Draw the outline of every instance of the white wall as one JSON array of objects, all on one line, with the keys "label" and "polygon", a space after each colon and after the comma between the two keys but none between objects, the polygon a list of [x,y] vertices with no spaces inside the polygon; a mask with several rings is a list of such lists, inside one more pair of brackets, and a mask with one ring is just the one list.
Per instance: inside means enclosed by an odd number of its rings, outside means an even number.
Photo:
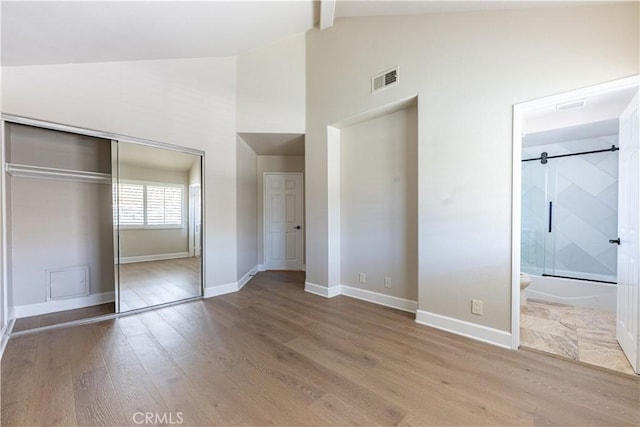
[{"label": "white wall", "polygon": [[305,133],[305,34],[298,34],[271,45],[254,50],[238,57],[237,68],[237,110],[238,132],[273,133]]},{"label": "white wall", "polygon": [[238,215],[237,238],[238,255],[237,278],[241,278],[252,269],[258,265],[257,249],[257,154],[239,137],[237,137],[237,208]]},{"label": "white wall", "polygon": [[203,150],[205,154],[205,267],[205,283],[208,287],[236,281],[236,245],[235,172],[236,58],[202,58],[192,59],[14,67],[3,67],[2,112],[137,137]]},{"label": "white wall", "polygon": [[[341,284],[364,289],[414,301],[417,301],[417,212],[417,109],[412,107],[341,129],[340,149],[341,153],[341,187],[340,191],[341,235]],[[366,273],[366,284],[359,284],[359,272]],[[391,277],[391,288],[384,288],[385,277]]]},{"label": "white wall", "polygon": [[[257,156],[257,232],[258,264],[264,264],[264,215],[263,211],[264,205],[264,172],[296,172],[305,173],[305,156]],[[303,235],[306,236],[306,228],[305,226]]]},{"label": "white wall", "polygon": [[[331,196],[328,177],[327,126],[371,109],[418,94],[418,189],[419,309],[441,315],[506,331],[510,330],[511,294],[511,238],[512,104],[639,73],[638,4],[628,4],[436,14],[401,17],[379,17],[338,19],[333,27],[324,31],[312,30],[307,33],[307,117],[306,156],[307,224],[307,281],[326,286],[329,282],[329,223],[328,201]],[[370,94],[370,76],[396,65],[400,65],[400,84],[374,95]],[[484,301],[484,316],[470,315],[470,301],[473,297]]]}]

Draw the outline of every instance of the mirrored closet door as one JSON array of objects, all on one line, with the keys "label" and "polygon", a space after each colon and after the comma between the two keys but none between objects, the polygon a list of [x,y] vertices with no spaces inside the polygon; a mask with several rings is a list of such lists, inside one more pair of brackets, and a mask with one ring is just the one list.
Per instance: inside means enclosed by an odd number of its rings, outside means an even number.
[{"label": "mirrored closet door", "polygon": [[4,168],[5,242],[7,250],[5,262],[7,285],[6,304],[16,316],[13,333],[70,322],[75,322],[194,298],[202,295],[201,227],[202,209],[202,156],[200,152],[177,148],[160,148],[151,141],[123,142],[118,135],[13,116],[3,115]]},{"label": "mirrored closet door", "polygon": [[113,143],[113,181],[115,238],[116,254],[117,310],[123,312],[184,300],[202,295],[201,266],[201,156],[167,149],[119,141]]}]

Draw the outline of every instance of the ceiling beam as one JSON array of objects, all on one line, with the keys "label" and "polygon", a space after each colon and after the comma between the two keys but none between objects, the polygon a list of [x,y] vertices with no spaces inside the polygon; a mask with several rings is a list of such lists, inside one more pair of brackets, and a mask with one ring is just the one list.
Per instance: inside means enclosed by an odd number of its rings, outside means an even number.
[{"label": "ceiling beam", "polygon": [[324,30],[332,26],[334,22],[335,14],[336,0],[320,0],[320,30]]}]

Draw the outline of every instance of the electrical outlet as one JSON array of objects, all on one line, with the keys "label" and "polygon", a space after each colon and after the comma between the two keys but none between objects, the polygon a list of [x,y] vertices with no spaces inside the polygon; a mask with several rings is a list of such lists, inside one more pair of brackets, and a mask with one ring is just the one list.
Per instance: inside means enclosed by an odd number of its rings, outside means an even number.
[{"label": "electrical outlet", "polygon": [[359,283],[363,284],[366,283],[366,274],[362,272],[359,275]]},{"label": "electrical outlet", "polygon": [[472,299],[471,312],[472,314],[481,315],[483,314],[483,304],[482,300]]},{"label": "electrical outlet", "polygon": [[384,286],[386,288],[390,288],[392,287],[391,282],[391,278],[389,277],[385,277]]}]

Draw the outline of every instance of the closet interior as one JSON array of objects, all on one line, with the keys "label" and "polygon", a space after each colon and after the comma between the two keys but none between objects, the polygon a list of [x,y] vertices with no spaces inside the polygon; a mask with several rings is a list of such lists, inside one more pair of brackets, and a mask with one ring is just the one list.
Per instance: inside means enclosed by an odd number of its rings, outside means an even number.
[{"label": "closet interior", "polygon": [[5,192],[5,220],[7,301],[15,308],[16,322],[14,332],[105,315],[135,310],[202,296],[201,227],[202,155],[172,149],[101,137],[99,133],[78,133],[4,120]]}]

